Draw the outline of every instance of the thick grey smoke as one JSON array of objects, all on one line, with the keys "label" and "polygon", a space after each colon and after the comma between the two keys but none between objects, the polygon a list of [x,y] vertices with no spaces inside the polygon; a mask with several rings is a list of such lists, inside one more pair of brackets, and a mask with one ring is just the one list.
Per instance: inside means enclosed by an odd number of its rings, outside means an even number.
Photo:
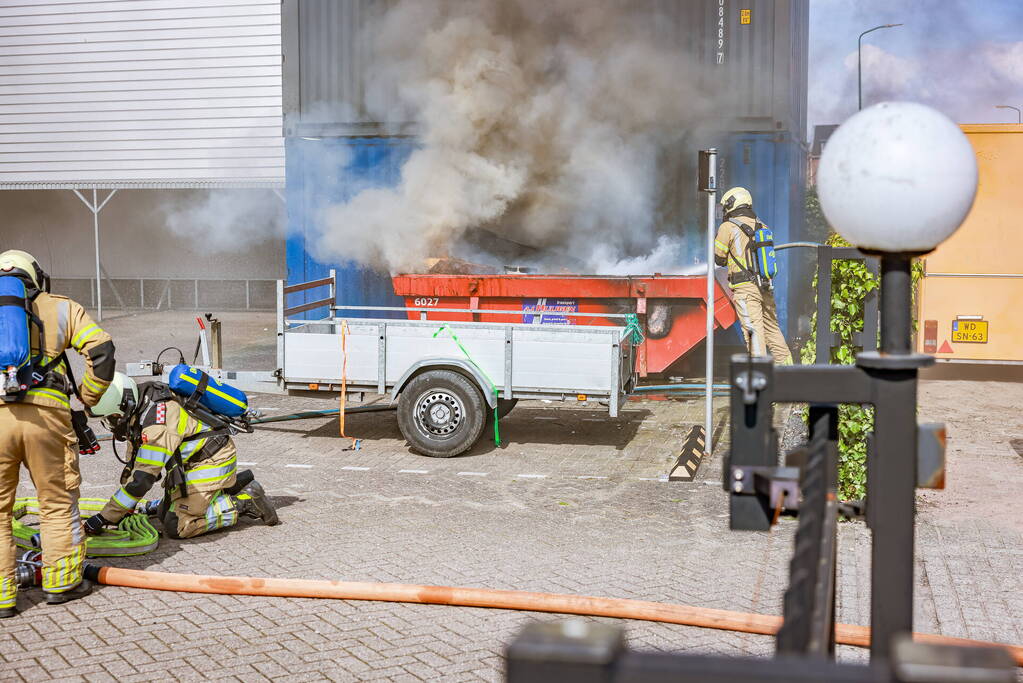
[{"label": "thick grey smoke", "polygon": [[285,233],[285,217],[284,204],[271,189],[219,189],[186,193],[161,205],[167,227],[175,233],[201,241],[205,248],[214,252],[223,252],[235,250],[241,245],[249,245],[270,239],[283,237]]},{"label": "thick grey smoke", "polygon": [[329,256],[395,270],[422,270],[428,257],[453,255],[468,231],[487,231],[511,242],[566,255],[586,268],[612,267],[619,259],[652,253],[674,254],[673,246],[657,239],[664,191],[678,192],[680,188],[662,188],[658,155],[681,144],[688,130],[712,113],[711,100],[700,89],[700,67],[678,43],[677,32],[663,31],[662,16],[640,9],[651,4],[617,0],[398,0],[365,28],[373,65],[367,77],[367,106],[374,120],[417,121],[419,148],[409,157],[397,188],[367,189],[346,203],[326,209],[320,248]]}]

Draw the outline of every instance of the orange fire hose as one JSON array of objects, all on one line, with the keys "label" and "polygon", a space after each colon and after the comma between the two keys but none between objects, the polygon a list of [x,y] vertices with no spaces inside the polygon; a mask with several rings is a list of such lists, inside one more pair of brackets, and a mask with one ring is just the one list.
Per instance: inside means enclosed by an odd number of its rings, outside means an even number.
[{"label": "orange fire hose", "polygon": [[[628,599],[504,590],[386,583],[245,577],[227,577],[155,572],[108,567],[97,568],[89,566],[86,575],[104,585],[184,592],[302,598],[317,598],[416,603],[557,613],[642,620],[773,636],[782,623],[781,617]],[[914,640],[937,644],[1006,648],[1019,666],[1023,666],[1023,647],[929,634],[914,633]],[[863,626],[836,624],[836,640],[838,644],[866,647],[870,646],[871,628]]]}]

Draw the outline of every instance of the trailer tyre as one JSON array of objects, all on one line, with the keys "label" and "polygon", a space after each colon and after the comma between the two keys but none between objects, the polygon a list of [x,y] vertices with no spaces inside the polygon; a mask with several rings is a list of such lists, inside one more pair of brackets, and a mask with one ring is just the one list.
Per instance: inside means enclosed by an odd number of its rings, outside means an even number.
[{"label": "trailer tyre", "polygon": [[452,457],[463,453],[472,447],[480,437],[486,421],[487,405],[479,390],[472,381],[457,372],[446,370],[430,370],[415,377],[404,387],[398,407],[398,424],[403,435],[416,452],[431,457]]}]

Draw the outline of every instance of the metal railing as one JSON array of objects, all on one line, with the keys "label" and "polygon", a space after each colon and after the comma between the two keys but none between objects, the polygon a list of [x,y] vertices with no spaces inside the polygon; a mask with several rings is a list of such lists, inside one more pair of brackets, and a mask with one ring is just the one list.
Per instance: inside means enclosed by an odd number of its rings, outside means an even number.
[{"label": "metal railing", "polygon": [[[816,250],[817,260],[816,317],[816,342],[815,346],[816,362],[822,364],[829,364],[831,360],[831,351],[837,344],[836,334],[831,330],[832,296],[832,265],[834,261],[845,260],[862,260],[873,276],[878,279],[880,273],[878,259],[853,247],[837,247],[811,242],[794,242],[775,246],[776,251],[794,248],[811,248]],[[864,318],[863,329],[853,335],[854,344],[866,351],[873,351],[877,349],[879,312],[878,303],[879,288],[875,288],[866,294],[863,304]],[[829,267],[821,268],[826,263]]]},{"label": "metal railing", "polygon": [[[209,308],[228,310],[273,310],[273,279],[240,279],[210,280],[199,278],[104,278],[103,296],[104,308],[127,310],[199,310]],[[94,278],[54,278],[54,291],[71,297],[90,308],[95,309],[99,302]]]}]

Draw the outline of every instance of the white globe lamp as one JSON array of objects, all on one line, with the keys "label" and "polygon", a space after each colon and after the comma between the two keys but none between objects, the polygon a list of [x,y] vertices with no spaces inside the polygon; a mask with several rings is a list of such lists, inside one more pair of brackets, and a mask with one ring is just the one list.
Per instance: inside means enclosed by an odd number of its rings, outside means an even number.
[{"label": "white globe lamp", "polygon": [[977,187],[977,167],[974,151],[959,127],[942,114],[924,105],[908,102],[883,102],[857,113],[842,124],[827,142],[818,168],[818,191],[822,209],[830,224],[853,245],[868,251],[920,254],[931,251],[956,231],[971,208]]}]

